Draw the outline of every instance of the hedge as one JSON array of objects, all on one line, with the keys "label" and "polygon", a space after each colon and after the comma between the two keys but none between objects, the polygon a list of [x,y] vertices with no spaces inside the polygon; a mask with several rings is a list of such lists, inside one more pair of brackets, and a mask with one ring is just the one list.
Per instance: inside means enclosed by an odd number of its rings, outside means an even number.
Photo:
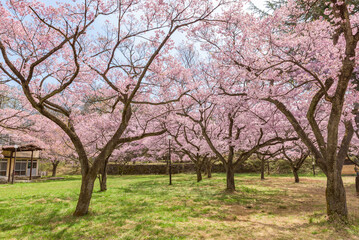
[{"label": "hedge", "polygon": [[[168,172],[168,168],[166,164],[131,164],[127,165],[115,164],[108,164],[108,174],[113,175],[117,175],[121,174],[128,175],[133,175],[154,174],[165,174]],[[192,163],[176,163],[172,165],[172,174],[180,173],[184,173],[195,172],[195,165]],[[257,171],[250,166],[239,165],[235,172],[238,173],[253,173]],[[221,164],[216,164],[212,166],[212,172],[214,173],[225,172],[225,167]],[[204,167],[203,170],[204,172]]]}]

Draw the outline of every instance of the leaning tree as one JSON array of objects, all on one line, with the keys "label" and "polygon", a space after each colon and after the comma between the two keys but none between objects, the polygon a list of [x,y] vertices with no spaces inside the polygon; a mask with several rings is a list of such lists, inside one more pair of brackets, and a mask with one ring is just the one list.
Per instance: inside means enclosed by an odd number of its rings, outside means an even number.
[{"label": "leaning tree", "polygon": [[[132,136],[123,136],[133,117],[136,104],[155,104],[163,103],[179,96],[177,91],[160,91],[162,86],[168,86],[168,82],[172,75],[180,71],[170,54],[173,43],[170,38],[177,32],[206,19],[225,2],[221,1],[214,3],[206,0],[190,1],[105,1],[97,0],[72,3],[58,3],[54,6],[49,6],[39,1],[21,0],[19,1],[7,1],[4,5],[0,5],[0,24],[1,28],[0,39],[1,62],[0,67],[1,80],[8,80],[18,85],[33,108],[59,126],[68,136],[75,148],[81,167],[82,181],[80,194],[74,215],[79,216],[87,214],[96,177],[110,155],[124,139]],[[116,116],[120,121],[116,123],[116,129],[103,145],[99,147],[100,151],[90,159],[83,140],[87,134],[76,128],[76,124],[84,120],[95,121],[96,113],[84,111],[87,96],[107,103],[108,115]],[[108,123],[112,123],[111,117],[107,117]],[[162,128],[155,133],[162,133]]]},{"label": "leaning tree", "polygon": [[327,176],[326,198],[327,204],[327,213],[330,220],[346,221],[348,214],[345,191],[341,175],[342,166],[347,154],[353,134],[353,115],[354,103],[358,94],[354,87],[353,81],[357,70],[359,33],[358,28],[358,14],[351,2],[331,0],[325,1],[326,7],[324,13],[327,17],[322,17],[306,19],[306,15],[316,1],[307,1],[289,1],[269,15],[259,18],[242,10],[228,11],[221,23],[215,25],[212,30],[222,36],[214,38],[207,32],[199,31],[198,35],[207,45],[207,49],[213,52],[214,57],[225,66],[231,65],[237,69],[238,78],[222,84],[224,91],[230,95],[241,94],[237,89],[233,89],[232,85],[239,86],[245,85],[253,90],[248,95],[272,104],[286,117],[301,140],[306,146],[314,157],[317,164]]}]

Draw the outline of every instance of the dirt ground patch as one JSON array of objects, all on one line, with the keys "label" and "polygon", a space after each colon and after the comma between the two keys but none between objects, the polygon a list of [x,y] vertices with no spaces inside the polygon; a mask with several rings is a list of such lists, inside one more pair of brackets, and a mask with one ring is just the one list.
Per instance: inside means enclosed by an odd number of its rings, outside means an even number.
[{"label": "dirt ground patch", "polygon": [[[241,184],[265,191],[276,190],[278,194],[263,194],[262,198],[258,192],[256,200],[247,205],[230,205],[222,206],[226,216],[225,220],[225,224],[230,224],[233,229],[241,229],[241,233],[230,239],[359,239],[359,237],[351,233],[351,229],[340,226],[336,227],[330,225],[326,222],[325,205],[325,187],[326,183],[324,178],[317,179],[307,178],[301,178],[301,183],[292,183],[292,178],[283,177],[268,178],[262,182],[255,178],[251,178],[241,179]],[[359,214],[358,209],[359,199],[355,193],[353,177],[344,177],[344,182],[347,193],[347,199],[351,222],[358,225]]]}]

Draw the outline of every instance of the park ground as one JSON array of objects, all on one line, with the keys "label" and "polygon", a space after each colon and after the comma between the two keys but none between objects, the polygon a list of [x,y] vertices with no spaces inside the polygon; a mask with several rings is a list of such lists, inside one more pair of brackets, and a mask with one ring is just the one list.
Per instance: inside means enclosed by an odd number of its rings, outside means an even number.
[{"label": "park ground", "polygon": [[295,184],[290,176],[271,176],[262,182],[257,175],[236,175],[237,192],[231,194],[225,193],[225,174],[214,174],[212,179],[205,179],[199,183],[195,182],[195,175],[180,174],[173,177],[173,186],[168,186],[168,177],[157,175],[135,176],[110,176],[107,192],[98,192],[97,185],[91,203],[91,211],[87,216],[80,218],[72,217],[80,186],[80,176],[68,176],[64,180],[33,183],[18,183],[14,185],[0,185],[0,239],[227,239],[359,239],[359,199],[354,192],[354,177],[344,177],[351,223],[347,226],[327,224],[325,212],[325,177],[302,177],[300,184]]}]

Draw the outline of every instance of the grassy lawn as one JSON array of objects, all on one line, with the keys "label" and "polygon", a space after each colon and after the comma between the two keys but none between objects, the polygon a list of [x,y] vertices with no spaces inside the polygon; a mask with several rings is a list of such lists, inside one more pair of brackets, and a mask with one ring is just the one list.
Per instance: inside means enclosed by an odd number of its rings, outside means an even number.
[{"label": "grassy lawn", "polygon": [[237,192],[232,194],[225,193],[225,175],[216,173],[212,179],[205,179],[200,183],[195,183],[195,175],[180,174],[173,177],[174,185],[168,186],[168,180],[166,176],[149,175],[145,176],[110,176],[108,183],[108,191],[104,193],[97,192],[98,185],[93,195],[90,215],[80,218],[71,217],[75,207],[80,185],[80,176],[68,177],[64,180],[33,183],[18,183],[14,185],[0,185],[0,239],[359,239],[359,198],[354,195],[354,177],[344,177],[347,192],[348,206],[351,217],[351,225],[347,227],[329,225],[325,219],[325,177],[302,177],[300,184],[294,184],[292,177],[272,176],[263,182],[253,175],[236,175]]}]

